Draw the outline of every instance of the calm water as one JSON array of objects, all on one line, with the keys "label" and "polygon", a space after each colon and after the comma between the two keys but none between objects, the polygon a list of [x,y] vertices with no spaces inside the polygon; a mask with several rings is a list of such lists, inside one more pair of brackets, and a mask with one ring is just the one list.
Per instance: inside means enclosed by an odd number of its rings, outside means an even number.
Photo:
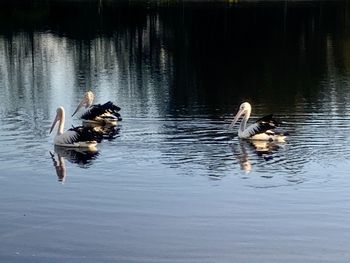
[{"label": "calm water", "polygon": [[[249,3],[221,2],[165,2],[61,1],[0,2],[0,262],[350,262],[350,177],[350,4],[346,1]],[[53,135],[48,134],[57,107],[63,105],[67,112],[66,128],[81,123],[69,117],[86,91],[91,89],[95,94],[97,103],[111,100],[121,107],[122,120],[117,138],[100,143],[98,153],[86,154],[53,147]],[[291,134],[286,144],[252,144],[227,133],[227,128],[240,103],[247,100],[253,104],[252,120],[273,112],[283,121],[282,129]]]}]

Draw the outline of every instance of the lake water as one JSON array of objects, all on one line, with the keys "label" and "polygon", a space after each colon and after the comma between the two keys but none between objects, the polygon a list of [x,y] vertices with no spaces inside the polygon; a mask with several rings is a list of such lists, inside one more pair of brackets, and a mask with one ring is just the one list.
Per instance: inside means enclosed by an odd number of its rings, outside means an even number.
[{"label": "lake water", "polygon": [[[347,1],[268,2],[261,3],[234,1],[222,2],[56,1],[3,1],[0,5],[0,262],[300,262],[349,262],[350,258],[350,22],[350,7]],[[64,106],[67,112],[66,127],[80,124],[80,120],[69,117],[87,90],[95,92],[97,103],[112,101],[122,108],[118,136],[99,144],[97,153],[87,154],[55,148],[49,131],[58,106]],[[285,144],[251,144],[227,132],[228,126],[242,101],[249,101],[253,108],[251,121],[272,112],[283,121],[281,129],[291,134]]]}]

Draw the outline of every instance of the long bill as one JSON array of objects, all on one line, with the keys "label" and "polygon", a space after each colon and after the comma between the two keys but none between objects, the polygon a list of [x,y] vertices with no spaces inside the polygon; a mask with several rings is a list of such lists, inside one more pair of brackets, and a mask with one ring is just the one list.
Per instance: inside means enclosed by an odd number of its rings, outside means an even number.
[{"label": "long bill", "polygon": [[72,115],[72,117],[77,113],[80,108],[84,106],[86,108],[90,107],[91,106],[94,99],[94,95],[91,91],[87,91],[89,92],[86,92],[83,98],[76,109]]},{"label": "long bill", "polygon": [[56,124],[59,120],[60,119],[58,114],[57,114],[52,124],[49,134],[51,134],[51,133],[54,128]]},{"label": "long bill", "polygon": [[86,99],[84,99],[86,98],[82,99],[82,101],[81,101],[72,115],[72,118],[80,109],[81,108],[86,105]]},{"label": "long bill", "polygon": [[241,116],[243,115],[244,111],[243,109],[239,110],[238,112],[231,123],[228,129],[228,130],[232,130],[234,125],[235,125]]}]

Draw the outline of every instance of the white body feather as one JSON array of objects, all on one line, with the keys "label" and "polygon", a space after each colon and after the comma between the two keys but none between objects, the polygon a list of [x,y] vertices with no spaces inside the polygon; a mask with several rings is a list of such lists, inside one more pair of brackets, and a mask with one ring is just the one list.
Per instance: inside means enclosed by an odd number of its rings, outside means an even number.
[{"label": "white body feather", "polygon": [[54,144],[58,146],[80,148],[89,148],[94,149],[92,148],[96,147],[97,143],[96,141],[79,141],[77,132],[68,130],[62,134],[58,135],[55,136],[54,140]]},{"label": "white body feather", "polygon": [[54,144],[58,146],[78,148],[87,148],[93,150],[95,150],[97,143],[96,141],[79,141],[79,137],[77,132],[72,130],[69,130],[64,132],[65,112],[63,107],[59,107],[57,110],[57,113],[54,121],[51,127],[50,132],[51,133],[55,126],[58,121],[59,125],[54,140]]}]

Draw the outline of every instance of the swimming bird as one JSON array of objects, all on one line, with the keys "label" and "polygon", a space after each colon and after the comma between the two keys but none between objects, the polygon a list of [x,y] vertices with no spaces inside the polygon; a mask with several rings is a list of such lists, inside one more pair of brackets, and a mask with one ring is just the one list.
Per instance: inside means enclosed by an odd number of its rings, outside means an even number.
[{"label": "swimming bird", "polygon": [[242,115],[243,117],[238,132],[238,137],[244,139],[255,140],[284,142],[287,134],[280,134],[276,133],[271,129],[275,129],[279,125],[278,121],[274,119],[272,114],[266,116],[258,120],[253,124],[246,127],[249,118],[251,113],[251,105],[247,102],[245,102],[240,105],[238,112],[229,126],[229,130],[232,130],[233,127]]},{"label": "swimming bird", "polygon": [[109,101],[104,104],[98,104],[92,105],[94,99],[94,95],[92,91],[89,91],[85,93],[83,98],[72,115],[72,117],[84,106],[86,110],[80,117],[83,121],[83,125],[103,125],[116,126],[118,121],[121,121],[122,119],[119,113],[121,108],[115,105],[110,101]]},{"label": "swimming bird", "polygon": [[57,132],[54,139],[54,144],[58,146],[87,148],[95,151],[96,144],[102,140],[102,134],[93,130],[92,128],[79,126],[71,128],[64,132],[65,115],[65,111],[62,106],[58,108],[57,107],[56,116],[51,127],[50,132],[54,129],[57,123],[59,123],[58,127]]}]

